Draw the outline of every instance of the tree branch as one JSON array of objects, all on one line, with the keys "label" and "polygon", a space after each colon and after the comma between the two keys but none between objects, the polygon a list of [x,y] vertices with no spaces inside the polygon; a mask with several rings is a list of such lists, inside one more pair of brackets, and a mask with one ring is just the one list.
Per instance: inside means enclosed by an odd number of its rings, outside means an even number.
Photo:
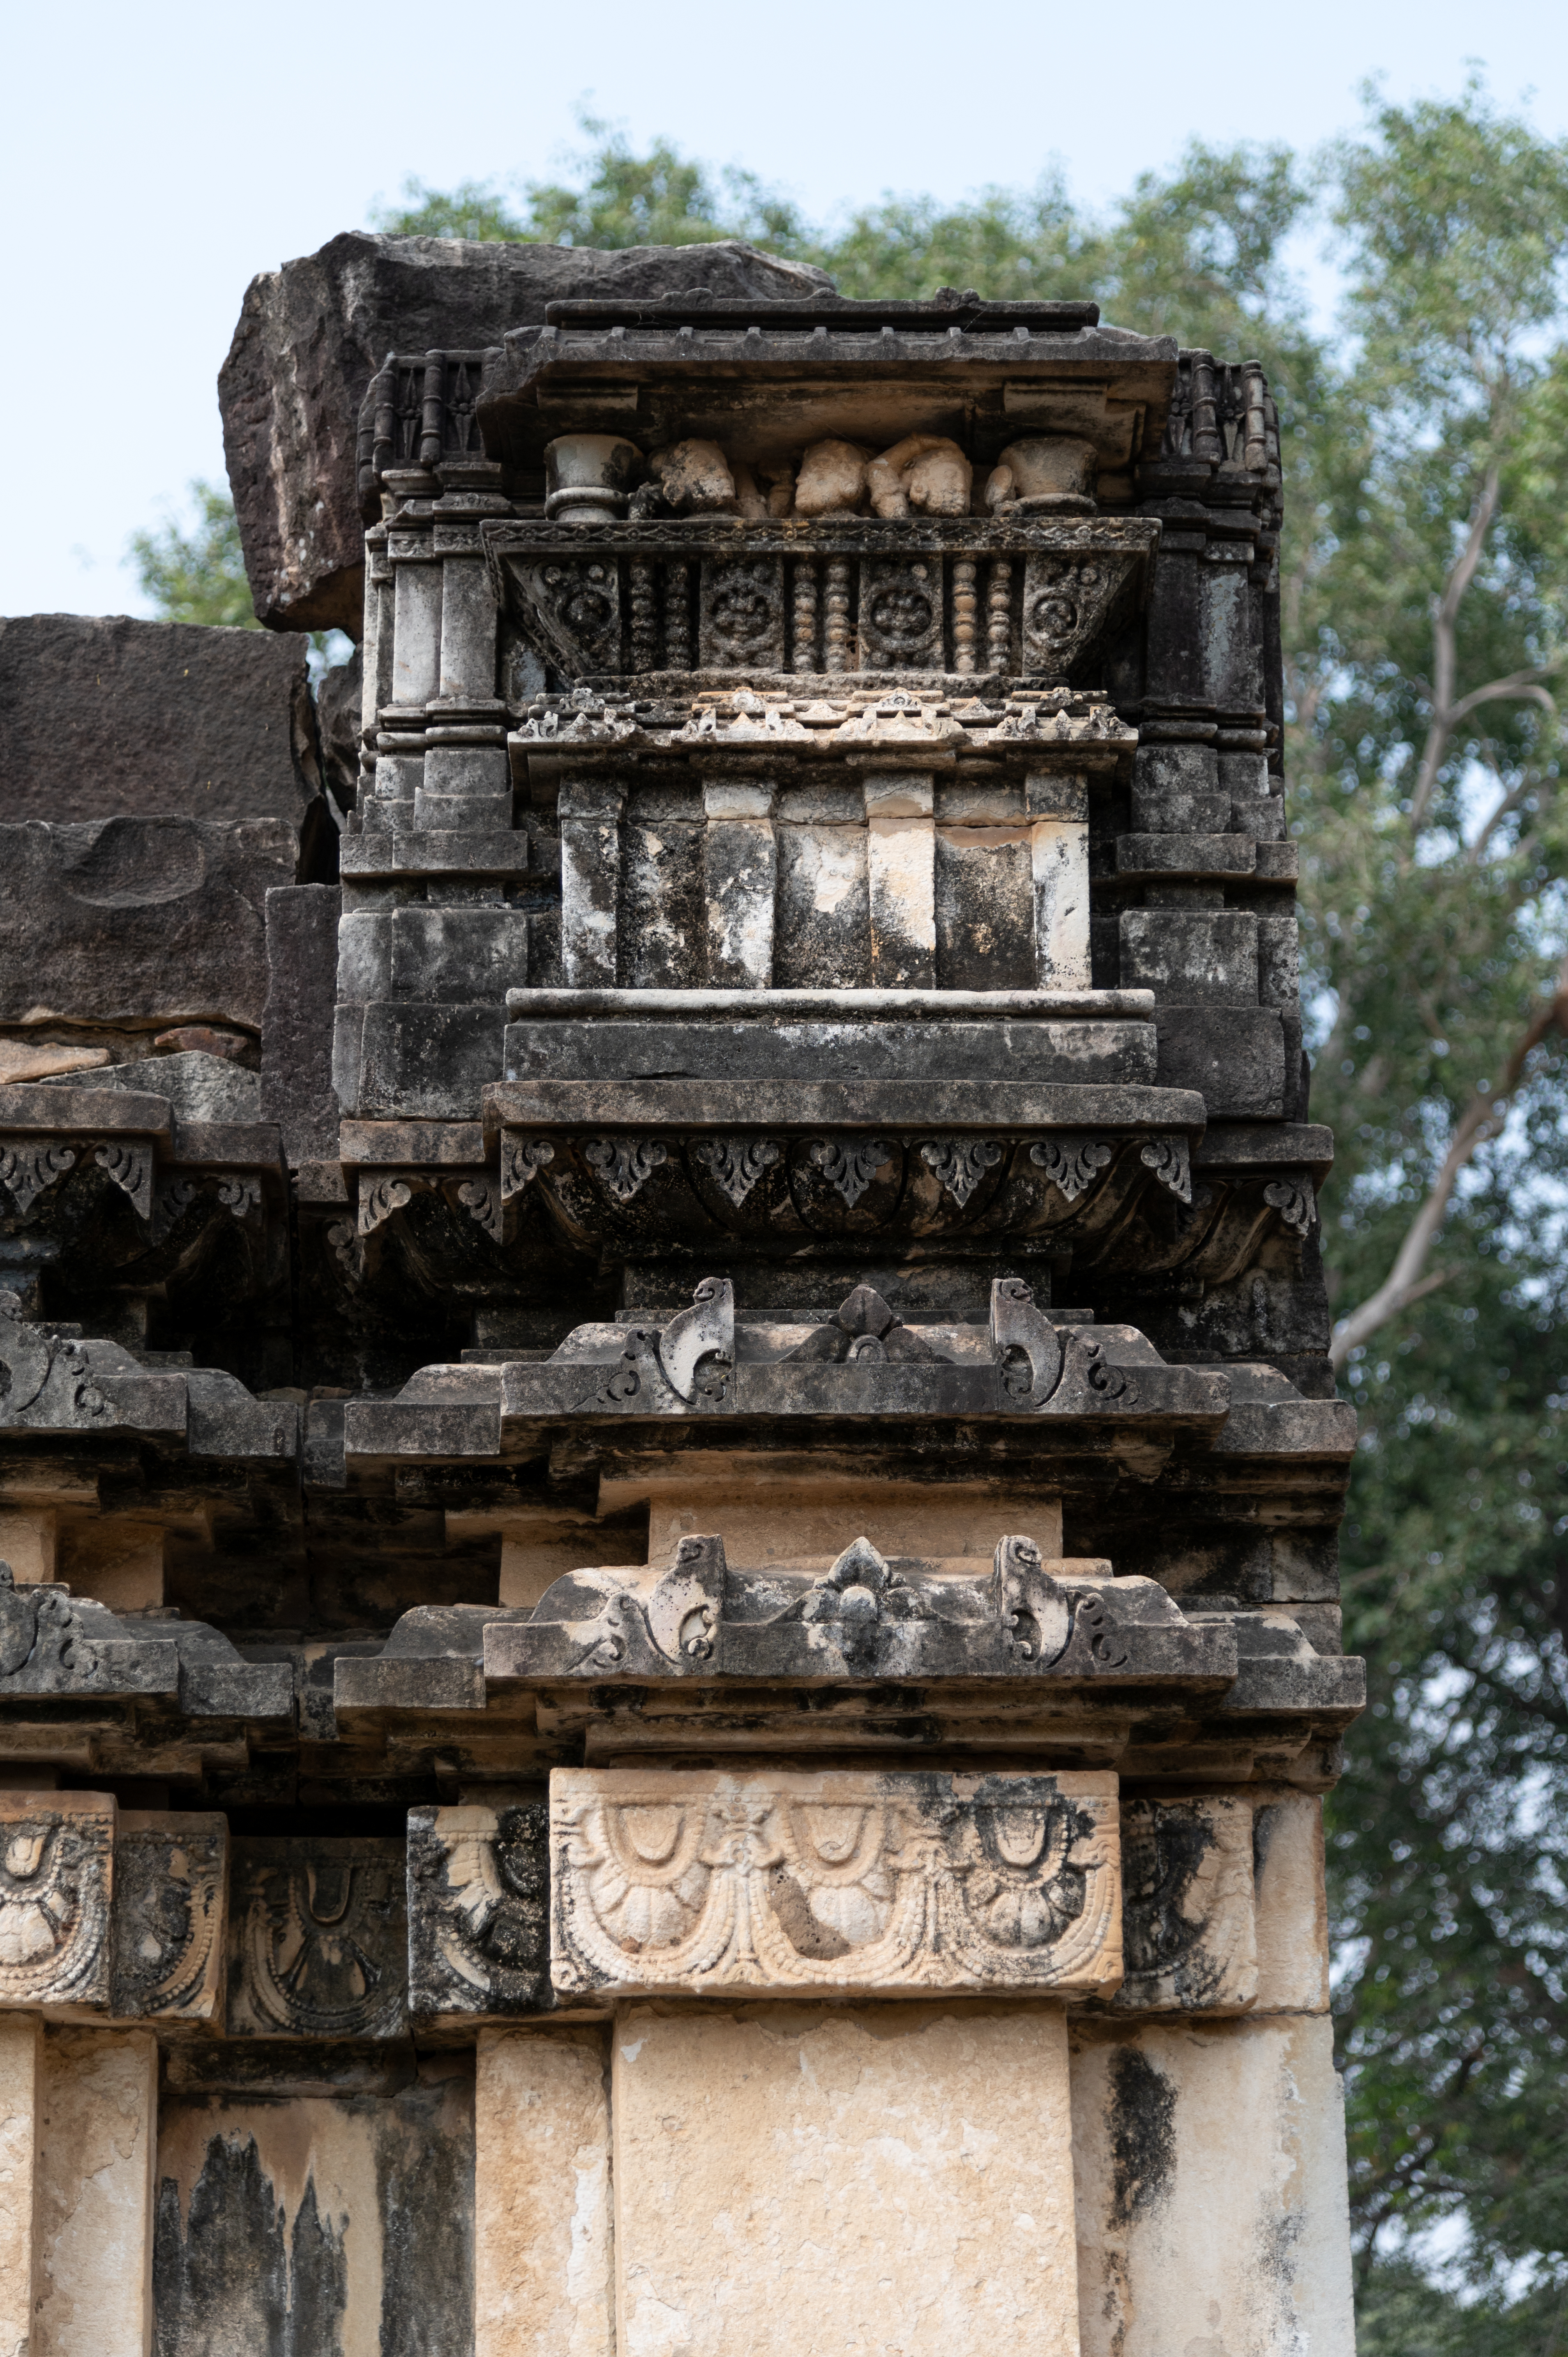
[{"label": "tree branch", "polygon": [[1454,726],[1453,700],[1456,662],[1456,622],[1460,606],[1478,566],[1500,493],[1500,470],[1495,462],[1488,469],[1472,511],[1465,545],[1447,578],[1434,619],[1433,712],[1412,794],[1410,817],[1412,835],[1420,834]]},{"label": "tree branch", "polygon": [[1479,1146],[1498,1134],[1530,1055],[1553,1027],[1568,1033],[1568,961],[1566,957],[1557,975],[1552,996],[1537,1011],[1517,1042],[1498,1086],[1477,1092],[1457,1124],[1436,1178],[1405,1234],[1387,1279],[1362,1305],[1335,1327],[1329,1357],[1337,1372],[1342,1371],[1352,1351],[1443,1278],[1423,1276],[1425,1262],[1446,1213],[1458,1178]]}]

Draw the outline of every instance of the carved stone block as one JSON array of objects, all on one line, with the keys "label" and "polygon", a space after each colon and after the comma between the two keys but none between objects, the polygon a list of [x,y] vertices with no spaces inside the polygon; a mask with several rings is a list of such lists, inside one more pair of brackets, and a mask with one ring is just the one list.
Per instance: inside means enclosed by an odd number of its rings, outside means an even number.
[{"label": "carved stone block", "polygon": [[0,1792],[0,2007],[28,2009],[102,2008],[109,2000],[112,1966],[109,1936],[116,1806],[113,1796],[71,1792]]},{"label": "carved stone block", "polygon": [[733,1775],[679,1771],[554,1770],[551,1777],[552,1975],[558,1992],[698,1993],[736,1989],[869,1995],[989,1990],[1103,1991],[1122,1975],[1115,1777],[1104,1774],[957,1776],[940,1772]]},{"label": "carved stone block", "polygon": [[220,2022],[222,2018],[228,1871],[228,1819],[218,1813],[126,1813],[120,1817],[116,1841],[113,1916],[113,1956],[111,2009],[116,2018]]},{"label": "carved stone block", "polygon": [[481,2018],[503,2018],[549,2010],[553,2001],[549,1961],[549,1869],[545,1804],[540,1801],[498,1809],[478,1806],[414,1809],[409,1814],[407,1862],[410,2008],[420,2020],[461,2023]]},{"label": "carved stone block", "polygon": [[1251,2005],[1258,1988],[1252,1868],[1253,1812],[1244,1798],[1207,1797],[1177,1801],[1129,1800],[1122,1804],[1122,1849],[1126,1978],[1114,2001],[1119,2009],[1225,2010]]},{"label": "carved stone block", "polygon": [[250,1839],[235,1843],[229,1946],[229,2034],[281,2039],[380,2040],[399,2036],[405,2027],[407,1971],[403,1845],[394,1841],[329,1838]]}]

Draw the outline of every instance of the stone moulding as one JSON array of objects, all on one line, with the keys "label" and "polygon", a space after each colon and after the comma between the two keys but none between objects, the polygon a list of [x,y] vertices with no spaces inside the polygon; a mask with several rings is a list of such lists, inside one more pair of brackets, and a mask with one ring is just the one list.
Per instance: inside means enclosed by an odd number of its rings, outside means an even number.
[{"label": "stone moulding", "polygon": [[858,1996],[994,1991],[1109,1992],[1122,1978],[1116,1778],[1090,1774],[961,1776],[932,1771],[738,1774],[556,1770],[551,1774],[552,1979],[562,1996],[822,1992]]}]

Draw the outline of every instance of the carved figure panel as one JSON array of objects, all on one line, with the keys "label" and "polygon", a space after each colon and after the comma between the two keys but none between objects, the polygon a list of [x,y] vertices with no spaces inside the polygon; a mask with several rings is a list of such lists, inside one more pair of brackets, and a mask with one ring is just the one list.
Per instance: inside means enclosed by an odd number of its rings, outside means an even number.
[{"label": "carved figure panel", "polygon": [[404,1845],[394,1841],[305,1838],[297,1840],[246,1839],[235,1843],[229,1948],[229,2033],[273,2038],[383,2039],[400,2035],[405,2026],[407,1977]]},{"label": "carved figure panel", "polygon": [[867,1995],[999,1989],[1107,1992],[1122,1977],[1116,1778],[1103,1774],[959,1776],[938,1772],[733,1775],[669,1771],[555,1770],[551,1776],[552,1977],[562,1994],[708,1993],[729,1989]]},{"label": "carved figure panel", "polygon": [[113,1889],[112,2011],[117,2018],[220,2023],[223,2008],[229,1840],[227,1817],[214,1813],[127,1813],[119,1818]]},{"label": "carved figure panel", "polygon": [[861,565],[858,627],[860,667],[871,671],[903,668],[939,671],[944,669],[943,567],[940,554],[902,560],[865,559]]},{"label": "carved figure panel", "polygon": [[411,2009],[418,2019],[439,2021],[508,2018],[547,2010],[553,2002],[549,1966],[547,1809],[542,1801],[496,1809],[478,1806],[415,1809],[409,1813],[407,1865]]},{"label": "carved figure panel", "polygon": [[0,2007],[14,2008],[102,2008],[110,1996],[111,1956],[109,1935],[116,1808],[113,1796],[82,1792],[0,1792]]},{"label": "carved figure panel", "polygon": [[1132,1800],[1122,1803],[1123,1935],[1127,1977],[1116,2000],[1119,2008],[1205,2010],[1234,2009],[1251,2004],[1257,1989],[1252,1859],[1252,1810],[1243,1799],[1209,1797],[1178,1801]]},{"label": "carved figure panel", "polygon": [[782,558],[769,557],[708,562],[701,568],[699,662],[703,668],[732,670],[754,666],[760,671],[780,671],[785,665],[785,587]]}]

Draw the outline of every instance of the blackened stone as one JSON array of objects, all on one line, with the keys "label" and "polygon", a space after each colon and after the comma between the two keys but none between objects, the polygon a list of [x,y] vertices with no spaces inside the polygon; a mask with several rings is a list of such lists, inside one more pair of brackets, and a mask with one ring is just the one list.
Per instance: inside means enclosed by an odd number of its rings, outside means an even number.
[{"label": "blackened stone", "polygon": [[1160,1006],[1156,1017],[1159,1046],[1158,1082],[1161,1088],[1199,1091],[1205,1098],[1209,1119],[1284,1117],[1295,1108],[1286,1103],[1286,1049],[1279,1015],[1267,1008],[1203,1005]]},{"label": "blackened stone", "polygon": [[546,303],[568,296],[657,297],[707,286],[716,297],[800,296],[830,285],[822,272],[772,259],[736,241],[673,248],[637,247],[608,253],[555,245],[389,237],[351,231],[252,281],[219,382],[228,468],[256,611],[269,628],[289,631],[338,626],[358,639],[362,627],[362,530],[356,479],[357,416],[362,396],[389,351],[493,347],[512,328],[542,323]]},{"label": "blackened stone", "polygon": [[174,1022],[218,1020],[260,1030],[266,989],[264,902],[268,888],[295,881],[297,845],[293,827],[278,816],[223,823],[189,818],[123,815],[85,824],[0,824],[0,1023],[55,1020],[165,1027]]},{"label": "blackened stone", "polygon": [[320,784],[316,734],[303,643],[282,644],[260,631],[107,618],[42,614],[0,620],[0,767],[6,820],[90,821],[129,811],[141,817],[178,814],[205,821],[274,816],[301,827]]},{"label": "blackened stone", "polygon": [[331,1160],[337,1154],[338,1113],[331,1074],[340,888],[317,885],[279,887],[267,893],[265,913],[268,982],[263,1029],[261,1086],[262,1117],[279,1124],[286,1159],[292,1168],[308,1160]]},{"label": "blackened stone", "polygon": [[327,671],[320,681],[316,703],[324,782],[341,811],[346,812],[356,802],[360,770],[362,679],[361,656],[357,647],[349,660]]}]

